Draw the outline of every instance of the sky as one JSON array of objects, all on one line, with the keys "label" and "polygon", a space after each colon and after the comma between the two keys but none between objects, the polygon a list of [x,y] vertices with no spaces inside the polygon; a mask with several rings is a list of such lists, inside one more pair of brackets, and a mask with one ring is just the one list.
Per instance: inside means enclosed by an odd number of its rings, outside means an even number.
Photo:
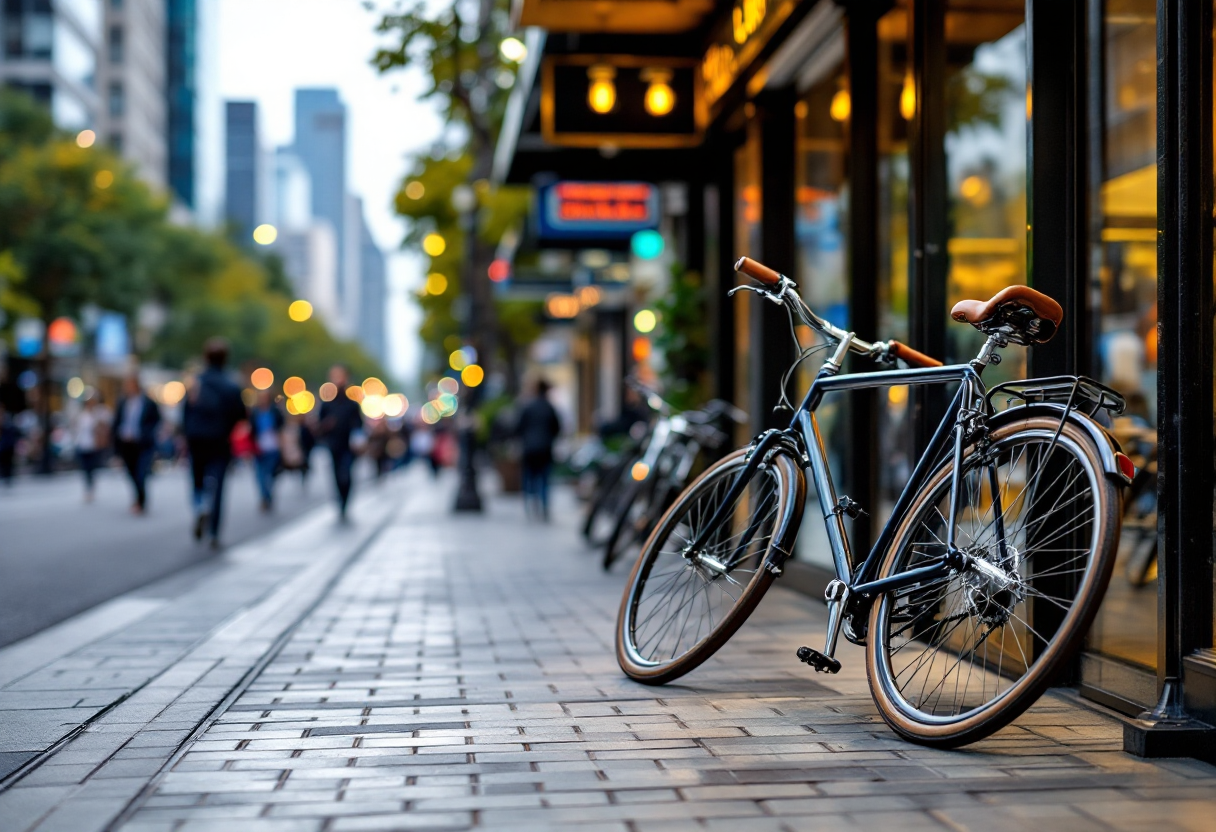
[{"label": "sky", "polygon": [[359,0],[218,0],[216,52],[219,97],[224,100],[253,100],[258,102],[262,143],[267,149],[290,143],[293,136],[293,100],[296,87],[336,87],[348,110],[348,189],[364,199],[364,208],[374,239],[389,256],[389,372],[407,381],[416,373],[418,311],[406,293],[421,283],[423,263],[420,257],[398,250],[405,226],[393,211],[392,200],[408,167],[408,155],[429,148],[441,134],[442,124],[432,105],[416,101],[424,81],[415,69],[382,76],[368,63],[382,37],[373,30],[379,18]]}]

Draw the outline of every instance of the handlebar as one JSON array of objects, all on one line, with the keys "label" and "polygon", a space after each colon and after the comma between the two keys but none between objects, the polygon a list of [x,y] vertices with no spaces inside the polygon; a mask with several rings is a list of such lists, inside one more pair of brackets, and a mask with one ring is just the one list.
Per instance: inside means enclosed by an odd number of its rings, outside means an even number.
[{"label": "handlebar", "polygon": [[942,367],[942,362],[893,339],[889,341],[868,342],[820,317],[808,306],[796,292],[788,291],[796,287],[795,283],[787,277],[747,257],[741,257],[735,264],[736,271],[759,282],[768,288],[746,285],[741,285],[729,290],[728,295],[744,290],[754,292],[779,305],[788,306],[800,321],[830,340],[839,343],[847,340],[849,352],[866,355],[877,361],[891,362],[898,358],[910,366],[919,367]]}]

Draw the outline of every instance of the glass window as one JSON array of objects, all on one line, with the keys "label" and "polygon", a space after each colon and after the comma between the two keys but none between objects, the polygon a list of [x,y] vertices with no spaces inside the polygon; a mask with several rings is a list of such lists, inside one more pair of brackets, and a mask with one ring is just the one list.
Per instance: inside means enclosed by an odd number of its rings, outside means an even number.
[{"label": "glass window", "polygon": [[[735,200],[734,257],[746,255],[756,257],[760,252],[761,216],[761,168],[759,127],[753,117],[752,104],[747,104],[748,127],[746,141],[734,152]],[[751,338],[750,313],[753,296],[751,292],[740,292],[729,301],[734,305],[736,346],[735,353],[735,402],[746,410],[750,410],[751,387],[750,382]],[[736,439],[745,443],[755,432],[747,424],[736,429]]]},{"label": "glass window", "polygon": [[122,27],[118,25],[114,25],[109,28],[108,45],[109,62],[113,64],[119,64],[123,62],[124,58],[124,32]]},{"label": "glass window", "polygon": [[110,82],[108,94],[108,107],[109,115],[113,117],[120,117],[124,114],[125,108],[125,97],[123,85],[119,82]]},{"label": "glass window", "polygon": [[1098,221],[1091,241],[1101,293],[1095,348],[1100,379],[1126,395],[1129,412],[1115,422],[1115,434],[1143,473],[1128,495],[1118,559],[1106,598],[1090,634],[1089,649],[1144,668],[1155,668],[1157,639],[1155,454],[1156,448],[1156,304],[1157,282],[1156,233],[1156,25],[1154,0],[1107,0],[1104,20],[1100,135],[1103,143],[1101,171],[1093,202]]},{"label": "glass window", "polygon": [[[797,142],[795,162],[796,190],[795,230],[798,254],[796,280],[802,297],[819,315],[844,328],[849,323],[849,279],[846,269],[846,219],[848,207],[847,136],[851,107],[848,79],[843,59],[821,66],[817,73],[800,77],[801,96],[795,107]],[[848,396],[828,396],[815,413],[829,454],[831,469],[839,476],[845,472],[844,460],[839,459],[848,421]],[[798,539],[797,557],[831,567],[833,560],[813,485],[808,479],[807,514]],[[805,393],[824,355],[809,358],[801,367],[798,393]],[[844,31],[838,33],[838,41],[823,50],[843,53]],[[804,347],[819,339],[808,332],[797,333]]]},{"label": "glass window", "polygon": [[60,23],[54,27],[54,66],[59,74],[70,81],[85,87],[92,88],[94,82],[97,62],[94,50],[88,43],[73,27]]}]

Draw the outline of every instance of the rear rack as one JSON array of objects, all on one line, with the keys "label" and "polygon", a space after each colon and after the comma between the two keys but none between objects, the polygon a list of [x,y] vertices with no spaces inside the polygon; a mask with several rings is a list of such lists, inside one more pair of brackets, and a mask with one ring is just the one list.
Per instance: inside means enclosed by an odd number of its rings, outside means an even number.
[{"label": "rear rack", "polygon": [[989,412],[994,412],[993,400],[1001,396],[1006,397],[1006,406],[1016,400],[1027,404],[1044,402],[1062,404],[1069,408],[1081,411],[1092,417],[1104,410],[1115,416],[1123,414],[1126,404],[1123,396],[1113,389],[1090,378],[1082,376],[1057,376],[1051,377],[1002,383],[991,388],[985,397]]}]

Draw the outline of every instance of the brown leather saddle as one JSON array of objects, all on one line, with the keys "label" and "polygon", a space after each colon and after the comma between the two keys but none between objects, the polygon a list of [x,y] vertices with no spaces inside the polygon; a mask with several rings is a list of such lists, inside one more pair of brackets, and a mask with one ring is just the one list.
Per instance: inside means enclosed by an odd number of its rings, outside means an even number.
[{"label": "brown leather saddle", "polygon": [[956,321],[968,323],[986,333],[1001,330],[1010,341],[1023,345],[1047,342],[1054,336],[1063,318],[1063,309],[1054,299],[1027,286],[1016,285],[1005,288],[987,301],[965,300],[958,302],[951,311],[951,317]]}]

